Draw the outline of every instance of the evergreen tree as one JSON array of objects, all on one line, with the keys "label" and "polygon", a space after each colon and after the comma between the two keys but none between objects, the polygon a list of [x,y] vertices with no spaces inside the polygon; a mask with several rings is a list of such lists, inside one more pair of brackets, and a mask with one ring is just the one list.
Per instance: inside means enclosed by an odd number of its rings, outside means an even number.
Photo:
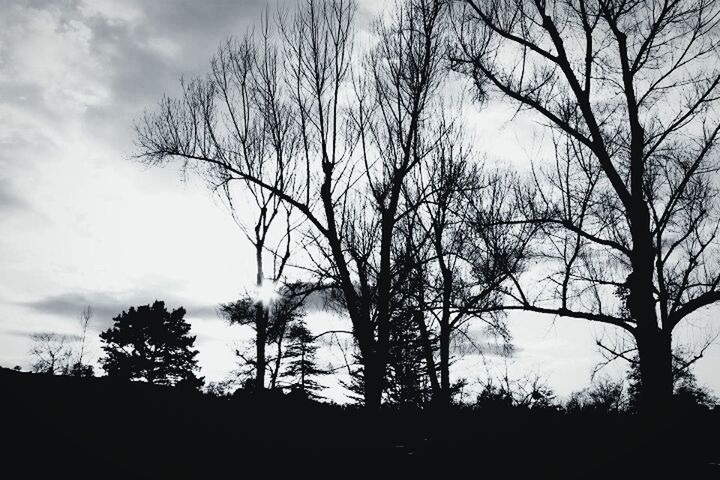
[{"label": "evergreen tree", "polygon": [[396,315],[391,323],[388,369],[386,383],[386,395],[388,402],[392,404],[421,406],[429,402],[432,395],[429,382],[421,335],[415,316],[415,311],[400,312]]},{"label": "evergreen tree", "polygon": [[385,382],[385,400],[392,404],[421,406],[429,403],[433,396],[432,380],[437,379],[433,358],[437,343],[437,338],[428,327],[426,323],[426,270],[416,263],[412,235],[413,228],[408,221],[406,238],[399,238],[397,252],[399,262],[403,262],[403,268],[406,279],[393,300],[392,304],[393,314],[390,324],[388,358],[388,365]]},{"label": "evergreen tree", "polygon": [[155,384],[187,386],[198,389],[204,381],[195,374],[198,368],[196,357],[198,351],[193,349],[196,337],[189,335],[190,325],[184,318],[186,311],[181,307],[169,313],[162,301],[156,301],[151,305],[133,307],[114,318],[114,326],[100,334],[106,356],[100,360],[108,376],[123,378],[129,380],[140,380]]},{"label": "evergreen tree", "polygon": [[287,334],[288,345],[285,354],[288,361],[286,369],[282,376],[290,390],[310,398],[318,398],[317,393],[323,388],[317,383],[316,378],[327,373],[318,367],[316,360],[317,345],[313,336],[306,325],[304,319],[298,318],[290,327]]},{"label": "evergreen tree", "polygon": [[[237,348],[235,352],[239,360],[238,376],[243,382],[251,376],[256,378],[258,362],[257,351],[264,352],[263,363],[266,367],[267,385],[270,389],[276,388],[285,366],[283,362],[287,357],[286,351],[289,338],[290,327],[303,318],[303,304],[307,296],[305,285],[300,283],[282,285],[278,290],[275,296],[264,311],[263,324],[263,334],[258,336],[258,318],[255,313],[255,307],[257,300],[248,295],[242,297],[235,301],[220,305],[220,313],[232,325],[249,326],[255,333],[252,347],[242,350]],[[258,342],[264,342],[264,347],[260,349],[256,348]]]}]

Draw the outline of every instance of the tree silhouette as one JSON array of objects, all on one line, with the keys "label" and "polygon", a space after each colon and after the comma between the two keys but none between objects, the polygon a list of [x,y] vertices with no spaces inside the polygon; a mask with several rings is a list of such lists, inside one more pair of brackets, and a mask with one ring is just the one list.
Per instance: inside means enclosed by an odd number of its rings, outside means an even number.
[{"label": "tree silhouette", "polygon": [[[293,158],[273,156],[287,175],[267,177],[250,168],[247,151],[242,148],[244,132],[238,120],[248,113],[248,105],[236,88],[226,89],[223,76],[215,76],[186,85],[181,99],[163,99],[158,113],[146,115],[137,128],[140,158],[151,164],[163,164],[172,159],[196,166],[224,182],[240,180],[271,192],[288,205],[312,227],[307,243],[315,275],[339,291],[342,305],[353,326],[365,375],[365,404],[372,408],[380,406],[388,357],[392,298],[396,286],[404,280],[395,270],[392,255],[393,237],[400,219],[418,206],[404,197],[411,173],[418,169],[444,131],[435,127],[431,109],[437,102],[442,73],[442,28],[446,2],[435,0],[407,0],[399,3],[390,22],[378,22],[374,31],[379,41],[365,59],[366,77],[352,79],[353,19],[356,6],[354,0],[306,1],[292,15],[280,18],[282,60],[284,81],[277,97],[262,96],[263,101],[276,102],[277,109],[268,104],[257,105],[263,112],[284,111],[280,104],[292,108],[281,118],[293,117],[302,146]],[[353,240],[370,243],[357,246]]]},{"label": "tree silhouette", "polygon": [[496,378],[490,377],[485,381],[481,382],[482,388],[476,399],[476,406],[498,408],[518,407],[524,409],[553,409],[555,405],[555,392],[537,375],[525,375],[519,378],[510,378],[506,369],[505,374]]},{"label": "tree silhouette", "polygon": [[[699,309],[720,300],[717,235],[718,231],[717,147],[720,125],[716,115],[720,77],[716,67],[720,51],[717,39],[720,4],[714,0],[640,1],[578,0],[543,1],[496,0],[485,2],[466,0],[454,13],[457,42],[451,57],[456,68],[471,78],[480,99],[495,92],[544,119],[552,132],[556,160],[548,169],[533,169],[537,191],[518,220],[541,226],[537,253],[553,271],[541,281],[515,278],[507,307],[615,325],[632,335],[637,345],[642,383],[641,403],[648,412],[664,413],[672,400],[672,329]],[[543,286],[553,292],[552,299],[533,293]],[[615,292],[619,287],[627,292],[620,306]]]},{"label": "tree silhouette", "polygon": [[87,364],[85,360],[86,353],[86,342],[89,325],[93,317],[93,312],[91,306],[88,305],[83,307],[80,316],[80,323],[81,331],[78,340],[79,345],[76,357],[70,367],[68,372],[71,376],[82,377],[90,377],[94,376],[94,369],[93,365]]},{"label": "tree silhouette", "polygon": [[422,304],[429,317],[435,320],[439,347],[439,360],[436,365],[439,388],[438,400],[447,406],[452,400],[452,384],[450,380],[451,344],[472,321],[484,323],[490,331],[508,341],[510,337],[502,313],[498,314],[497,307],[502,304],[501,291],[505,282],[523,270],[527,246],[534,228],[503,225],[503,219],[513,218],[513,194],[517,186],[517,178],[509,172],[499,171],[482,172],[460,134],[442,140],[430,166],[433,192],[422,209],[425,217],[426,229],[431,239],[431,259],[425,267],[428,277]]},{"label": "tree silhouette", "polygon": [[418,316],[419,312],[416,308],[410,311],[400,311],[393,319],[391,323],[390,344],[388,355],[388,361],[386,397],[389,403],[404,406],[422,406],[428,404],[434,393],[427,361],[426,342]]},{"label": "tree silhouette", "polygon": [[287,360],[287,367],[282,374],[284,386],[288,387],[293,392],[309,398],[318,398],[317,394],[323,387],[316,382],[317,377],[327,373],[318,367],[316,359],[316,354],[318,347],[313,336],[301,317],[289,327],[287,335],[288,343],[285,354]]},{"label": "tree silhouette", "polygon": [[[257,304],[263,302],[247,294],[237,300],[220,305],[219,310],[220,314],[231,324],[251,327],[255,333],[254,346],[254,352],[249,354],[236,349],[236,355],[240,358],[244,372],[240,372],[240,377],[251,371],[255,381],[254,389],[262,389],[259,385],[265,385],[267,374],[269,374],[268,388],[273,389],[278,386],[278,380],[284,367],[283,361],[286,357],[286,345],[289,340],[289,329],[296,323],[301,321],[304,314],[302,307],[307,296],[313,291],[313,287],[300,282],[288,283],[278,287],[272,299],[264,299],[262,325],[258,325],[258,318],[256,314]],[[259,383],[258,378],[259,365],[258,354],[262,355],[263,380]],[[265,344],[262,348],[258,348],[259,341]],[[266,347],[272,347],[271,351]]]},{"label": "tree silhouette", "polygon": [[163,301],[156,301],[151,305],[133,307],[114,318],[114,326],[100,334],[106,356],[100,360],[108,376],[132,380],[141,380],[153,384],[190,386],[198,389],[204,381],[194,373],[198,368],[196,357],[198,351],[193,349],[196,336],[189,336],[190,326],[184,319],[185,309],[181,307],[169,313]]},{"label": "tree silhouette", "polygon": [[[272,340],[269,336],[270,299],[261,299],[262,292],[273,288],[281,281],[291,253],[293,206],[283,202],[276,192],[293,192],[293,161],[298,145],[297,130],[292,128],[293,120],[287,101],[280,98],[282,91],[281,74],[277,63],[283,59],[272,39],[269,18],[263,17],[260,39],[249,32],[241,42],[229,40],[221,46],[211,62],[211,82],[208,88],[214,88],[225,99],[234,101],[234,107],[243,114],[233,116],[233,131],[244,169],[273,189],[267,189],[245,178],[237,191],[233,189],[233,176],[221,171],[206,176],[212,187],[221,190],[235,220],[255,250],[256,282],[257,293],[254,304],[254,329],[256,333],[254,364],[256,389],[264,390],[268,356],[264,349]],[[246,194],[252,209],[243,208],[244,217],[240,217],[236,210],[237,196]],[[272,262],[272,272],[267,272],[267,256]],[[276,374],[272,374],[270,387],[274,388]],[[254,218],[248,219],[251,210]]]},{"label": "tree silhouette", "polygon": [[46,373],[51,375],[62,374],[69,374],[71,367],[71,363],[72,351],[70,345],[72,337],[57,333],[47,332],[32,335],[33,344],[30,353],[33,358],[32,371],[36,373]]},{"label": "tree silhouette", "polygon": [[[686,411],[696,409],[710,408],[717,405],[717,400],[707,389],[700,385],[691,369],[694,359],[686,352],[680,350],[673,353],[673,405],[677,410]],[[627,394],[628,398],[628,409],[637,410],[640,406],[642,383],[641,373],[638,358],[636,356],[630,359],[627,375],[629,386]]]},{"label": "tree silhouette", "polygon": [[94,367],[85,361],[86,353],[86,338],[89,324],[93,316],[91,306],[84,306],[80,316],[80,325],[81,329],[79,335],[72,335],[49,332],[40,333],[32,335],[33,344],[29,354],[33,357],[32,371],[36,373],[42,373],[66,375],[81,377],[94,377]]},{"label": "tree silhouette", "polygon": [[608,378],[600,378],[593,382],[591,386],[580,391],[572,393],[565,407],[569,412],[591,411],[605,413],[615,413],[620,412],[628,408],[628,393],[622,380],[619,381]]}]

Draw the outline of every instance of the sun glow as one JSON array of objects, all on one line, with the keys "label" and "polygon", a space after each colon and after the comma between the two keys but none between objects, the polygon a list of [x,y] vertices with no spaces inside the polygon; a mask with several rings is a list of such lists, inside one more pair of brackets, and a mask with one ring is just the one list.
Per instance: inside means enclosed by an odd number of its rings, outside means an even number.
[{"label": "sun glow", "polygon": [[277,295],[276,289],[276,285],[272,282],[268,281],[264,281],[261,286],[258,287],[257,294],[257,301],[266,306],[270,304]]}]

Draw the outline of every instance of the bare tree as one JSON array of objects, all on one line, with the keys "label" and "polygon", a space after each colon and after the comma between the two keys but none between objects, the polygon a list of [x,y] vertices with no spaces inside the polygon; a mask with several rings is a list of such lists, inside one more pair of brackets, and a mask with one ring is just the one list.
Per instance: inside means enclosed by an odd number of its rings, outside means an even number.
[{"label": "bare tree", "polygon": [[[450,112],[439,107],[436,114],[440,121],[442,134],[406,189],[419,207],[413,215],[409,215],[400,234],[403,238],[398,243],[413,243],[401,251],[406,260],[397,259],[396,263],[408,262],[410,269],[414,269],[404,294],[413,299],[406,307],[412,309],[425,347],[425,362],[435,402],[446,405],[450,403],[453,389],[450,379],[450,372],[452,343],[463,338],[471,321],[481,321],[490,331],[508,341],[509,333],[504,325],[502,313],[497,310],[500,300],[499,291],[511,272],[518,273],[522,265],[522,254],[527,244],[531,228],[499,226],[498,220],[511,214],[512,194],[517,184],[515,177],[505,172],[483,172],[483,165],[478,162],[463,135],[460,121],[448,119]],[[486,225],[489,218],[494,218],[495,225]],[[458,111],[453,118],[462,119]],[[436,349],[440,356],[434,358]]]},{"label": "bare tree", "polygon": [[30,351],[33,360],[32,371],[36,373],[46,373],[51,375],[62,374],[68,374],[70,367],[70,360],[72,353],[69,344],[69,339],[67,335],[55,333],[39,333],[32,335],[33,345]]},{"label": "bare tree", "polygon": [[93,366],[85,363],[87,331],[93,314],[91,306],[84,306],[79,317],[80,335],[70,335],[51,332],[39,333],[32,336],[33,343],[30,353],[33,358],[32,371],[38,373],[43,373],[79,376],[93,376]]},{"label": "bare tree", "polygon": [[425,208],[432,242],[433,260],[430,264],[434,273],[428,286],[427,310],[436,320],[439,327],[439,341],[440,353],[439,370],[442,402],[449,403],[451,394],[450,371],[451,340],[462,333],[470,321],[479,321],[506,342],[511,338],[504,324],[502,312],[497,309],[501,302],[500,291],[511,275],[520,273],[532,229],[502,226],[501,219],[511,217],[513,210],[512,200],[517,181],[509,172],[495,171],[483,173],[480,165],[472,161],[473,155],[457,138],[442,142],[430,166],[432,173],[430,180],[436,190],[429,198]]},{"label": "bare tree", "polygon": [[[418,165],[429,145],[420,142],[422,125],[428,117],[432,95],[437,89],[440,70],[440,31],[443,1],[408,1],[399,8],[392,27],[378,25],[379,41],[370,61],[369,99],[359,96],[360,104],[350,108],[349,76],[352,59],[352,27],[355,3],[343,0],[323,2],[308,0],[294,14],[285,16],[279,21],[286,68],[285,73],[289,111],[282,118],[292,117],[300,139],[300,154],[285,158],[283,182],[270,182],[247,164],[250,157],[242,148],[242,131],[235,120],[242,112],[243,101],[226,97],[210,80],[186,83],[182,99],[163,99],[156,114],[147,114],[137,129],[140,158],[154,165],[177,159],[225,182],[241,180],[272,194],[307,220],[312,229],[310,244],[316,246],[320,254],[315,272],[328,279],[342,295],[342,303],[352,323],[364,366],[366,405],[373,407],[380,404],[388,345],[391,291],[394,278],[391,251],[393,232],[398,221],[408,208],[402,205],[402,188],[409,172]],[[354,220],[352,203],[359,198],[359,182],[370,189],[371,215],[378,215],[379,243],[372,288],[361,279],[371,264],[353,256],[346,242]],[[359,142],[362,152],[356,156],[354,148]]]},{"label": "bare tree", "polygon": [[82,310],[80,316],[80,324],[81,332],[79,341],[80,343],[78,355],[77,362],[80,366],[84,365],[85,357],[86,340],[87,332],[90,322],[93,317],[93,312],[91,306],[87,304]]},{"label": "bare tree", "polygon": [[456,47],[452,54],[455,66],[474,80],[479,97],[495,91],[540,116],[554,132],[556,163],[546,170],[534,172],[539,189],[519,220],[541,224],[541,254],[553,271],[539,283],[545,288],[537,298],[530,295],[529,283],[515,277],[515,288],[507,294],[514,300],[504,308],[521,309],[604,323],[622,328],[634,337],[639,352],[643,408],[654,413],[667,409],[672,393],[672,331],[678,323],[699,309],[720,300],[717,247],[718,218],[716,176],[718,166],[715,149],[720,128],[716,114],[719,74],[717,70],[719,8],[716,1],[502,0],[479,2],[468,0],[455,11]]},{"label": "bare tree", "polygon": [[[236,221],[255,250],[256,278],[256,294],[254,311],[256,390],[264,389],[267,363],[265,348],[267,343],[271,297],[272,291],[282,278],[291,252],[292,206],[282,202],[277,192],[293,193],[291,168],[297,144],[289,107],[283,99],[282,82],[278,69],[282,62],[282,57],[273,43],[268,19],[264,16],[262,33],[259,40],[249,33],[241,42],[230,40],[223,44],[211,62],[211,73],[205,84],[197,91],[213,92],[221,103],[228,106],[226,127],[232,136],[227,142],[229,148],[235,148],[238,154],[237,162],[245,171],[273,188],[268,189],[246,178],[240,178],[244,193],[250,198],[255,216],[250,226],[237,212],[232,180],[238,177],[223,169],[212,169],[208,177],[215,187],[219,187]],[[272,260],[272,272],[267,276],[266,255]],[[279,235],[279,241],[273,244],[272,235]]]},{"label": "bare tree", "polygon": [[75,348],[71,348],[71,355],[73,358],[69,367],[69,374],[74,376],[83,377],[91,377],[95,374],[93,366],[85,361],[86,353],[86,342],[88,329],[93,316],[92,307],[88,305],[83,307],[79,318],[80,328],[80,333],[76,340],[79,345]]},{"label": "bare tree", "polygon": [[356,106],[352,118],[359,140],[361,171],[366,187],[360,200],[348,208],[342,218],[341,230],[349,248],[362,314],[369,329],[364,335],[369,341],[358,339],[363,365],[364,384],[372,403],[379,403],[384,387],[393,319],[397,303],[395,298],[413,270],[403,259],[413,252],[404,251],[399,257],[395,249],[397,236],[405,236],[401,225],[416,212],[431,186],[414,197],[408,195],[408,183],[436,147],[439,138],[446,135],[444,126],[431,116],[437,106],[438,89],[443,77],[441,61],[444,38],[444,1],[414,1],[398,2],[390,18],[377,20],[375,31],[378,42],[365,59],[363,64],[368,75],[355,79]]},{"label": "bare tree", "polygon": [[[226,185],[238,181],[250,186],[262,203],[269,202],[272,211],[280,199],[286,209],[293,209],[306,220],[331,247],[339,260],[338,267],[349,278],[337,229],[335,211],[338,198],[342,198],[347,180],[340,175],[349,164],[351,150],[346,146],[342,101],[340,91],[348,75],[351,52],[352,20],[355,8],[352,2],[342,0],[331,2],[305,1],[296,12],[283,18],[280,23],[282,35],[274,40],[283,48],[267,47],[272,55],[262,68],[269,77],[262,89],[262,95],[250,96],[248,82],[253,81],[249,67],[257,64],[251,46],[231,45],[225,61],[216,61],[213,76],[186,84],[181,99],[164,98],[156,114],[147,114],[138,128],[139,156],[151,164],[161,164],[171,159],[180,159],[185,165],[198,168],[201,174]],[[297,155],[274,148],[273,165],[259,168],[254,141],[267,135],[248,135],[255,127],[250,123],[251,113],[278,135],[280,122],[289,122],[303,145]],[[258,236],[253,239],[262,250],[262,230],[273,213],[261,213]],[[233,88],[223,88],[225,78],[229,78]],[[258,324],[265,323],[257,308]],[[264,275],[258,270],[258,284]],[[281,51],[284,61],[276,62]],[[278,173],[268,177],[270,170]],[[279,138],[273,138],[279,148]],[[280,73],[283,81],[276,81]]]}]

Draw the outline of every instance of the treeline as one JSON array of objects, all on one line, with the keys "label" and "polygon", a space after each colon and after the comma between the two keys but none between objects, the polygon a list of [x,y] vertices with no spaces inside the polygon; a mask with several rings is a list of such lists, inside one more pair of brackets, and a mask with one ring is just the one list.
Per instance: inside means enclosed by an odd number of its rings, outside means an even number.
[{"label": "treeline", "polygon": [[[367,408],[375,408],[397,392],[396,385],[422,385],[435,402],[448,405],[453,399],[451,344],[469,325],[483,324],[501,338],[509,336],[502,319],[505,312],[521,310],[599,323],[617,329],[619,342],[600,346],[609,357],[627,359],[638,373],[640,407],[656,414],[671,408],[677,363],[687,368],[703,354],[674,355],[672,332],[684,319],[720,299],[718,258],[717,158],[718,6],[716,0],[623,2],[599,0],[489,1],[398,0],[365,30],[359,30],[353,0],[307,0],[262,17],[256,29],[220,45],[206,75],[183,81],[180,96],[164,98],[137,123],[137,158],[150,165],[178,164],[198,174],[224,197],[255,250],[257,297],[223,308],[232,321],[252,324],[257,336],[251,363],[256,389],[278,380],[271,345],[280,350],[280,305],[298,303],[313,291],[323,291],[328,304],[349,319],[355,348],[354,384]],[[501,102],[545,126],[548,149],[520,170],[484,162],[483,149],[496,139],[476,137],[465,113],[489,102]],[[263,299],[270,285],[277,285],[280,300]]]},{"label": "treeline", "polygon": [[[322,377],[334,373],[332,368],[321,368],[316,357],[319,337],[338,333],[330,330],[313,336],[305,323],[303,311],[296,302],[289,302],[287,293],[270,302],[273,314],[269,315],[269,343],[277,356],[269,356],[269,382],[266,389],[256,389],[254,369],[256,364],[251,355],[236,351],[240,368],[225,380],[206,383],[197,373],[199,369],[194,336],[190,335],[190,325],[184,318],[186,312],[182,307],[169,311],[162,301],[130,308],[113,318],[113,326],[99,334],[104,354],[98,361],[106,375],[113,380],[136,381],[204,392],[215,399],[258,395],[264,398],[280,398],[288,393],[294,399],[324,400]],[[639,406],[640,390],[640,371],[635,363],[624,378],[597,377],[588,388],[572,393],[567,401],[560,401],[550,387],[537,375],[511,379],[508,375],[486,378],[472,395],[459,395],[452,400],[455,404],[496,410],[519,409],[523,410],[609,413],[636,412]],[[87,305],[80,314],[80,335],[38,334],[33,336],[31,372],[85,378],[93,377],[96,373],[87,348],[87,332],[94,313]],[[401,329],[402,337],[393,337],[390,370],[394,375],[388,376],[384,403],[391,408],[411,409],[435,409],[444,406],[432,397],[433,390],[419,366],[418,356],[396,356],[396,350],[412,348],[410,336],[414,329]],[[687,363],[677,360],[673,368],[675,409],[684,412],[699,412],[714,408],[717,401],[709,391],[698,384]],[[230,322],[253,326],[254,299],[246,299],[221,306],[220,311]],[[361,377],[355,373],[350,384],[340,382],[358,402],[362,400]],[[455,386],[459,390],[467,386],[462,378]],[[398,359],[406,363],[398,365]]]}]

